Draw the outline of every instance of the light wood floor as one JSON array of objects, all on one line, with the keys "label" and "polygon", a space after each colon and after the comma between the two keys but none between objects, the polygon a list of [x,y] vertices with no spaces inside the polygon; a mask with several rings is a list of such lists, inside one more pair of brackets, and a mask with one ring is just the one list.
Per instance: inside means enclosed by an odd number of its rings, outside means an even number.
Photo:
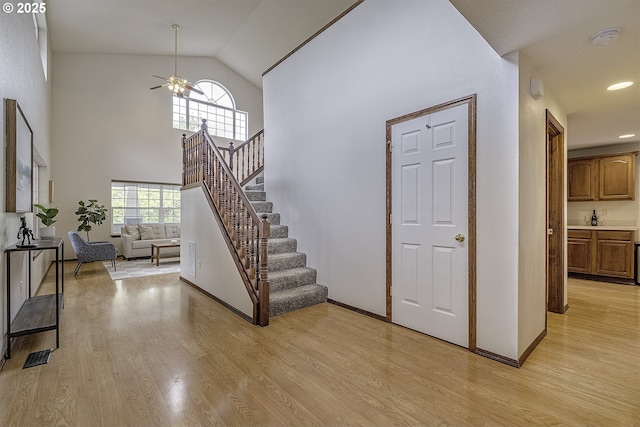
[{"label": "light wood floor", "polygon": [[[0,426],[143,426],[194,425],[339,426],[343,425],[514,426],[554,425],[625,426],[640,425],[640,287],[569,280],[570,309],[565,315],[548,315],[548,334],[521,369],[512,368],[435,339],[327,304],[276,317],[266,329],[252,326],[179,280],[176,274],[113,282],[99,262],[85,266],[75,281],[70,263],[67,267],[65,306],[62,319],[61,348],[53,352],[49,364],[21,370],[28,353],[56,346],[54,331],[17,339],[13,356],[0,373]],[[52,277],[48,277],[42,291],[50,290]]]}]

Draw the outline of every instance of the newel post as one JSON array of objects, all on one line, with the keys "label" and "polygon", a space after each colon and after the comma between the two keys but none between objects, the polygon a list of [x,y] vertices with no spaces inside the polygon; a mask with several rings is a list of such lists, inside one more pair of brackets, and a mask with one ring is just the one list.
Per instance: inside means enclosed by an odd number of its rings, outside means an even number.
[{"label": "newel post", "polygon": [[263,213],[261,224],[261,231],[259,256],[260,262],[258,286],[259,308],[259,326],[267,326],[269,322],[270,307],[269,306],[269,297],[270,287],[268,277],[268,239],[270,236],[270,224],[267,220],[268,216]]},{"label": "newel post", "polygon": [[201,175],[200,180],[205,183],[206,173],[205,175],[206,169],[206,148],[207,142],[204,134],[208,132],[208,127],[206,119],[202,119],[201,132],[201,158],[200,171]]},{"label": "newel post", "polygon": [[229,143],[229,169],[233,172],[234,172],[233,165],[233,155],[235,151],[232,140]]}]

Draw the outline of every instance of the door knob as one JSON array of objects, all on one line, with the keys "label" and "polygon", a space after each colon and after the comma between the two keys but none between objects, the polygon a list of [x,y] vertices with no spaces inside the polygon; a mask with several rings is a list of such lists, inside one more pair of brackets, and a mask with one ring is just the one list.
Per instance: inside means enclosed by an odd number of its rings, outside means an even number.
[{"label": "door knob", "polygon": [[466,237],[462,234],[458,234],[455,236],[455,240],[459,242],[464,242],[465,238]]}]

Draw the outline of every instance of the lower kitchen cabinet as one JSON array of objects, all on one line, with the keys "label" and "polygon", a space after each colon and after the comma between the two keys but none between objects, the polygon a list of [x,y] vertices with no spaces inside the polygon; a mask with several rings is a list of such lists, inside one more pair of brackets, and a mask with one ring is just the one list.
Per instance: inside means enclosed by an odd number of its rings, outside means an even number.
[{"label": "lower kitchen cabinet", "polygon": [[567,255],[569,272],[633,279],[634,275],[633,267],[634,231],[609,231],[587,230],[568,230],[568,251]]},{"label": "lower kitchen cabinet", "polygon": [[609,276],[629,278],[633,278],[633,232],[623,231],[596,231],[597,239],[596,262],[596,267],[595,274]]},{"label": "lower kitchen cabinet", "polygon": [[567,253],[568,271],[573,272],[585,273],[589,274],[592,270],[592,255],[593,249],[592,232],[587,230],[568,230],[568,249]]}]

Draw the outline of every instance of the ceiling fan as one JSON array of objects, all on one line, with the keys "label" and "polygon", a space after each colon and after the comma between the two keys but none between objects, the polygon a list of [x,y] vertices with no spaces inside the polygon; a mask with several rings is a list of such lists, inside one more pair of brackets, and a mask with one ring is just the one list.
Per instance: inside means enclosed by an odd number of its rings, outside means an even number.
[{"label": "ceiling fan", "polygon": [[167,81],[163,84],[149,88],[152,90],[163,87],[167,87],[171,91],[178,97],[182,97],[185,90],[192,91],[204,95],[204,93],[198,89],[193,87],[186,79],[184,79],[177,74],[177,60],[178,38],[178,34],[179,24],[173,24],[172,27],[175,31],[175,40],[174,63],[174,73],[167,78],[155,75],[152,76]]}]

